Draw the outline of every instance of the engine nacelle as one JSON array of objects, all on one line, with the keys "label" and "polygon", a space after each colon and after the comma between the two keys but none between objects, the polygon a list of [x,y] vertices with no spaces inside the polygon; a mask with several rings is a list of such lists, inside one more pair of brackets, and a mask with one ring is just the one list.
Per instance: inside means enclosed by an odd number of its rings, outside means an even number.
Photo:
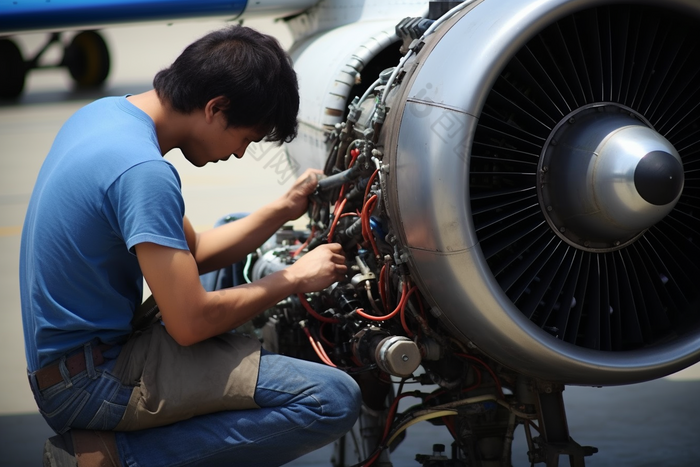
[{"label": "engine nacelle", "polygon": [[[485,0],[469,2],[420,41],[414,41],[396,72],[379,84],[371,106],[365,102],[366,136],[375,142],[380,170],[382,206],[399,247],[397,261],[404,262],[432,310],[453,337],[517,372],[551,382],[588,385],[626,384],[657,378],[687,367],[700,359],[700,220],[700,129],[700,91],[694,81],[700,70],[700,4],[690,0],[640,0],[622,3],[600,0],[550,0],[536,3],[519,0]],[[325,138],[334,128],[327,116],[342,120],[341,109],[302,103],[299,141],[288,146],[289,154],[302,167],[323,165],[329,151]],[[365,57],[377,70],[397,66],[393,53],[400,39],[382,30],[349,35],[362,45],[373,41],[380,44]],[[294,53],[301,84],[320,81],[303,62],[323,40],[323,35],[308,40]],[[338,68],[327,73],[338,77],[357,51],[356,43],[342,45]],[[364,89],[377,77],[363,72]],[[355,97],[348,81],[345,103]]]}]

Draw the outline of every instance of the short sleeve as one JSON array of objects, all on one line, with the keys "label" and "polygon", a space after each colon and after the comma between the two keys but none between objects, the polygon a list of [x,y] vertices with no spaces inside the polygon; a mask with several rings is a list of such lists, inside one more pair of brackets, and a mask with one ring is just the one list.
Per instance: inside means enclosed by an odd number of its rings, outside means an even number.
[{"label": "short sleeve", "polygon": [[183,229],[184,203],[181,192],[180,179],[175,170],[166,160],[143,162],[128,169],[108,188],[104,205],[104,212],[113,230],[123,241],[130,252],[134,252],[133,247],[140,243],[149,242],[176,249],[189,250]]}]

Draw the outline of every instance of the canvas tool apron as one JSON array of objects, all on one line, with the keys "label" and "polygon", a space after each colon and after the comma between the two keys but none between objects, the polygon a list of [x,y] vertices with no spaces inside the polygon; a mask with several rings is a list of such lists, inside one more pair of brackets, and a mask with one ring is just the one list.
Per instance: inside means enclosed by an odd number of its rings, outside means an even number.
[{"label": "canvas tool apron", "polygon": [[134,323],[138,328],[124,345],[117,360],[113,373],[126,385],[134,386],[127,408],[115,431],[131,431],[166,425],[200,415],[221,411],[259,408],[254,399],[260,360],[260,341],[236,332],[226,333],[186,347],[179,345],[167,332],[159,320],[155,303],[150,297],[135,315]]}]

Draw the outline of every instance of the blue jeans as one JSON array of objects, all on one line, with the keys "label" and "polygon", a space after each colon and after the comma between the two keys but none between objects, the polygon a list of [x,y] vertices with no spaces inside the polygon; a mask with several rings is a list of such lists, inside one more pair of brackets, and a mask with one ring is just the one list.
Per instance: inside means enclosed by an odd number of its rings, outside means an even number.
[{"label": "blue jeans", "polygon": [[122,385],[117,377],[112,372],[122,346],[115,346],[103,353],[105,360],[102,365],[96,366],[92,363],[90,344],[86,344],[81,352],[86,350],[86,370],[69,379],[64,357],[59,364],[64,381],[43,390],[39,390],[34,373],[29,373],[29,383],[40,412],[52,429],[58,433],[63,433],[72,427],[100,430],[108,430],[116,426],[123,414],[128,403],[133,387]]},{"label": "blue jeans", "polygon": [[[122,464],[126,466],[158,467],[203,466],[278,466],[332,442],[350,429],[359,415],[360,405],[360,391],[354,380],[342,371],[322,365],[262,351],[255,400],[261,409],[220,412],[196,417],[167,426],[132,432],[116,432],[116,442]],[[63,382],[39,392],[33,373],[29,375],[30,383],[41,412],[51,427],[59,433],[75,428],[110,430],[119,423],[131,393],[131,387],[122,385],[111,372],[120,348],[113,348],[106,351],[104,364],[97,366],[88,364],[88,369],[70,379],[65,371]]]}]

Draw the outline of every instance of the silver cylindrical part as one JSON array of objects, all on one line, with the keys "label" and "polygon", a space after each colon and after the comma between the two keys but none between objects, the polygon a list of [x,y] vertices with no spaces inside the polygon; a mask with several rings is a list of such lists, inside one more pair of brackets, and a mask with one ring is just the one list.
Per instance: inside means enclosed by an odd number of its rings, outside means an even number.
[{"label": "silver cylindrical part", "polygon": [[383,339],[377,346],[375,352],[375,360],[379,368],[383,371],[394,376],[401,377],[408,377],[418,368],[421,362],[421,358],[420,351],[415,343],[406,337],[402,336],[393,336]]}]

